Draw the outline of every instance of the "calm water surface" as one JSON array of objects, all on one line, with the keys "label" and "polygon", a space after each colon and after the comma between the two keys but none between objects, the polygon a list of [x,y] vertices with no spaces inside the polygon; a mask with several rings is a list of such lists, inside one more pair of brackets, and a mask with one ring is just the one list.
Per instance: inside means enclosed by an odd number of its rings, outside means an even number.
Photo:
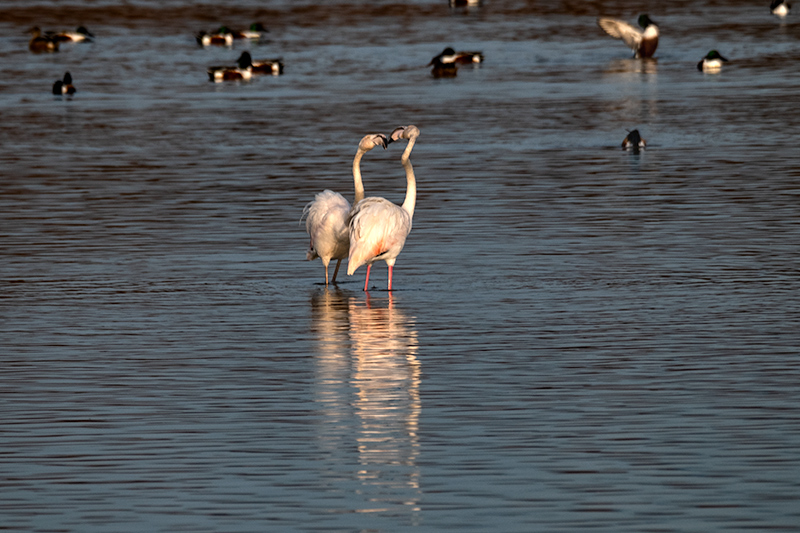
[{"label": "calm water surface", "polygon": [[[500,531],[698,532],[702,531],[800,531],[800,171],[796,147],[800,131],[800,29],[794,13],[782,23],[760,2],[646,4],[663,33],[656,61],[639,62],[595,25],[597,15],[635,20],[643,6],[629,2],[540,3],[491,1],[476,9],[451,11],[444,0],[309,3],[244,0],[231,7],[191,0],[9,2],[0,3],[0,118],[0,413],[0,530],[27,532]],[[299,221],[303,206],[325,187],[352,196],[351,162],[361,136],[410,123],[423,131],[411,157],[420,185],[414,227],[395,269],[395,291],[387,293],[385,264],[373,268],[370,293],[363,293],[364,268],[326,291],[321,262],[304,262],[307,235]],[[367,192],[402,202],[405,184],[398,145],[366,154],[362,166]],[[258,58],[283,57],[286,74],[245,83],[209,84],[205,67],[233,62],[246,47]],[[193,32],[226,24],[242,28],[259,19],[271,29],[267,41],[205,50],[194,44]],[[84,24],[97,36],[93,44],[64,44],[59,54],[33,55],[27,49],[27,28],[68,29]],[[456,79],[434,80],[424,65],[446,46],[485,52],[485,64],[461,69]],[[699,73],[694,65],[713,47],[731,60],[717,76]],[[618,149],[627,130],[635,128],[649,141],[638,156]],[[79,91],[70,101],[48,93],[68,69]]]}]

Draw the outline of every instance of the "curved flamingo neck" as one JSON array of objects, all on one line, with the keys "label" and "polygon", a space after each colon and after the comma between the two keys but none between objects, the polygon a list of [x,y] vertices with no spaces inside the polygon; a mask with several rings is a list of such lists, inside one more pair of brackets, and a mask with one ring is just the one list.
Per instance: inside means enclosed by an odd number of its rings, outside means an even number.
[{"label": "curved flamingo neck", "polygon": [[416,183],[414,171],[409,158],[411,152],[416,141],[416,137],[412,137],[408,142],[407,146],[402,156],[401,161],[405,169],[407,180],[407,190],[405,199],[402,208],[409,213],[412,218],[414,213],[416,200]]},{"label": "curved flamingo neck", "polygon": [[359,148],[353,161],[353,172],[355,195],[353,205],[354,206],[364,198],[365,194],[360,168],[360,162],[365,152],[360,148]]}]

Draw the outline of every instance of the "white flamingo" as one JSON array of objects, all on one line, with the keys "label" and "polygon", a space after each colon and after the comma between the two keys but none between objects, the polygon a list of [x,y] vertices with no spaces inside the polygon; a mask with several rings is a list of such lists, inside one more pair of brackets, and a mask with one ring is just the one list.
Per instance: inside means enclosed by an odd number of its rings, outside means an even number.
[{"label": "white flamingo", "polygon": [[392,291],[392,271],[397,258],[404,246],[405,240],[411,229],[416,199],[416,179],[409,157],[420,131],[415,125],[395,128],[390,137],[391,141],[407,139],[408,143],[401,160],[406,172],[407,184],[406,197],[401,207],[383,198],[377,197],[369,197],[357,203],[352,211],[349,228],[350,246],[348,264],[348,275],[352,275],[361,265],[367,264],[367,272],[364,290],[368,291],[368,282],[372,263],[382,259],[388,264],[388,290]]},{"label": "white flamingo", "polygon": [[[310,237],[310,246],[307,252],[307,259],[312,260],[320,256],[325,268],[325,283],[328,287],[328,266],[332,258],[338,260],[330,283],[335,283],[341,261],[348,256],[349,246],[348,225],[351,207],[349,203],[341,194],[328,190],[316,194],[314,200],[305,206],[302,218],[306,218],[306,230]],[[360,168],[360,162],[364,154],[377,146],[381,146],[385,149],[389,141],[384,134],[368,134],[360,142],[352,165],[355,192],[354,205],[364,199],[364,190]]]}]

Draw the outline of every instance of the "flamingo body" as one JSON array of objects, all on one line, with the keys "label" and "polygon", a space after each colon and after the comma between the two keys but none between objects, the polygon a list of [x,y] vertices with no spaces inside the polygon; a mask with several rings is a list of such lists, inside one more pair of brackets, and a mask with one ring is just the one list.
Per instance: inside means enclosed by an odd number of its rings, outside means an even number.
[{"label": "flamingo body", "polygon": [[[337,259],[337,264],[331,282],[335,283],[341,261],[348,256],[350,246],[349,229],[349,224],[351,213],[350,203],[340,194],[330,190],[325,190],[315,195],[314,200],[305,206],[303,216],[306,220],[306,230],[310,237],[310,246],[306,256],[309,261],[320,257],[325,268],[325,282],[328,286],[328,265],[332,259]],[[389,141],[384,134],[371,134],[362,138],[353,161],[353,174],[355,193],[354,204],[364,199],[364,191],[360,168],[360,160],[366,152],[377,146],[381,146],[385,149]]]},{"label": "flamingo body", "polygon": [[407,182],[407,191],[404,203],[400,207],[381,197],[369,197],[357,203],[352,210],[349,225],[350,248],[348,262],[348,275],[352,275],[362,265],[368,265],[364,291],[367,291],[371,266],[375,261],[383,260],[387,263],[389,271],[388,290],[392,291],[392,271],[397,258],[404,246],[407,237],[411,230],[416,198],[416,182],[413,168],[409,160],[410,153],[420,132],[415,125],[397,128],[391,135],[392,142],[403,137],[409,141],[401,159],[406,172]]},{"label": "flamingo body", "polygon": [[[326,285],[328,278],[328,266],[332,258],[340,261],[348,256],[349,246],[348,220],[351,207],[349,202],[340,194],[330,190],[324,190],[323,192],[316,194],[314,200],[305,206],[303,214],[306,218],[306,229],[310,237],[310,246],[307,252],[307,259],[312,260],[319,257],[325,268]],[[338,271],[339,265],[338,262],[333,278],[334,282]]]},{"label": "flamingo body", "polygon": [[383,198],[377,197],[371,197],[365,199],[356,206],[351,219],[350,252],[348,260],[348,275],[352,275],[359,267],[366,264],[371,265],[374,261],[385,260],[388,266],[393,266],[404,245],[412,226],[412,215],[402,208]]}]

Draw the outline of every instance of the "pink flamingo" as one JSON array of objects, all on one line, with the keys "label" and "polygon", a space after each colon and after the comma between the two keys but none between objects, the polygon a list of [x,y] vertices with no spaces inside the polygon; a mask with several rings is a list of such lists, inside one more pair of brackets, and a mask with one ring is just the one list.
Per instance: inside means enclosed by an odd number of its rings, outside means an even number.
[{"label": "pink flamingo", "polygon": [[392,142],[403,138],[409,140],[401,161],[405,169],[407,181],[407,191],[403,206],[398,206],[381,197],[369,197],[357,203],[353,209],[349,226],[350,246],[348,264],[348,275],[352,275],[361,265],[367,264],[367,272],[364,290],[368,291],[368,283],[372,263],[382,259],[388,264],[388,290],[392,291],[392,277],[393,267],[411,229],[416,199],[416,183],[415,176],[409,157],[420,131],[415,125],[395,128],[390,137]]},{"label": "pink flamingo", "polygon": [[[302,218],[306,218],[306,230],[310,237],[310,246],[307,252],[307,261],[320,257],[325,268],[325,283],[328,287],[328,266],[332,258],[338,260],[330,283],[335,283],[341,262],[348,254],[350,244],[348,230],[351,207],[349,203],[341,194],[328,190],[316,194],[314,200],[305,206]],[[353,163],[352,169],[354,181],[355,192],[354,205],[364,199],[364,190],[360,168],[360,161],[365,153],[378,146],[385,148],[390,141],[384,134],[368,134],[360,142]]]}]

